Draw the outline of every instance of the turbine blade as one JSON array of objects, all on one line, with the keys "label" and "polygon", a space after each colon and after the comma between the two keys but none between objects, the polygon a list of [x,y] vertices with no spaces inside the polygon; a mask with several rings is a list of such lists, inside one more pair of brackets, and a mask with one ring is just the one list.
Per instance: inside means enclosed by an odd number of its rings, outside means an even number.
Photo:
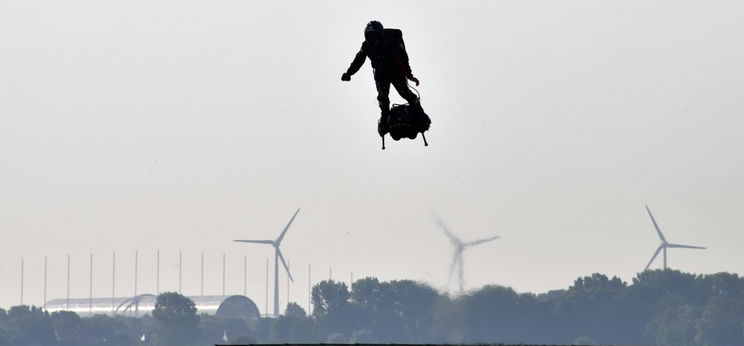
[{"label": "turbine blade", "polygon": [[651,219],[657,233],[660,239],[665,243],[667,242],[655,220],[650,210],[646,204],[646,209]]},{"label": "turbine blade", "polygon": [[460,252],[458,258],[459,256],[458,271],[458,283],[461,295],[464,291],[464,262],[462,254],[462,252]]},{"label": "turbine blade", "polygon": [[644,267],[644,271],[648,270],[649,267],[652,263],[656,257],[660,252],[664,246],[663,244],[659,246],[655,252],[645,268]]},{"label": "turbine blade", "polygon": [[667,247],[672,248],[681,248],[698,249],[706,249],[706,247],[692,246],[688,245],[676,244],[669,243],[668,245],[667,243]]},{"label": "turbine blade", "polygon": [[496,239],[500,238],[500,236],[494,236],[492,237],[486,238],[473,241],[466,243],[465,244],[466,247],[469,247],[481,244],[487,242],[492,241]]},{"label": "turbine blade", "polygon": [[294,281],[289,269],[288,265],[287,265],[280,249],[277,247],[276,249],[278,256],[287,272],[289,277],[292,282]]},{"label": "turbine blade", "polygon": [[280,235],[276,240],[275,242],[276,246],[279,246],[289,228],[292,223],[299,212],[300,210],[300,208],[298,208]]},{"label": "turbine blade", "polygon": [[453,234],[449,229],[438,217],[434,216],[433,217],[433,218],[436,224],[437,223],[444,233],[454,245],[458,245],[463,244],[461,240],[455,236]]},{"label": "turbine blade", "polygon": [[234,242],[240,242],[251,243],[270,244],[274,245],[274,241],[270,240],[234,240]]},{"label": "turbine blade", "polygon": [[454,273],[454,269],[457,263],[458,256],[458,252],[455,252],[450,266],[448,277],[448,287],[450,284]]}]

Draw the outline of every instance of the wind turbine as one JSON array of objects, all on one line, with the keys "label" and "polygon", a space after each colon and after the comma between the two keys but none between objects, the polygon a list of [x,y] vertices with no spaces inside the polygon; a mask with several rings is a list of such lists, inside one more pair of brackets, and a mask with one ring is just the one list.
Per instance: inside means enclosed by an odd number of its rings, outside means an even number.
[{"label": "wind turbine", "polygon": [[655,220],[647,204],[645,207],[650,217],[656,231],[661,241],[661,243],[657,248],[644,270],[647,270],[654,260],[659,253],[659,252],[663,250],[663,267],[665,271],[667,268],[667,248],[678,248],[701,249],[707,249],[704,247],[686,245],[670,243],[666,240]]},{"label": "wind turbine", "polygon": [[449,286],[452,280],[452,279],[456,265],[458,269],[458,279],[459,289],[461,293],[464,291],[464,265],[463,254],[464,250],[470,247],[488,242],[500,238],[500,236],[495,236],[476,240],[468,242],[464,242],[453,234],[450,230],[441,220],[434,216],[434,221],[439,225],[445,235],[447,236],[454,248],[454,255],[450,266],[447,285]]},{"label": "wind turbine", "polygon": [[234,240],[234,242],[256,243],[263,244],[268,244],[274,246],[275,252],[274,295],[274,316],[279,316],[279,271],[278,262],[280,259],[291,281],[294,282],[289,269],[280,249],[280,245],[290,226],[301,209],[299,207],[276,240]]}]

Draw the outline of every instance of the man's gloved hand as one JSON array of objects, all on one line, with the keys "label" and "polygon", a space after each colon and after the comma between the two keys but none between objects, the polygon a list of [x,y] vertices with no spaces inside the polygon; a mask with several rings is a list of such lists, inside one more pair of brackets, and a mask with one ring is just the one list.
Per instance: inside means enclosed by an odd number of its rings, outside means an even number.
[{"label": "man's gloved hand", "polygon": [[343,73],[341,79],[343,81],[350,81],[351,77],[349,74],[350,73]]},{"label": "man's gloved hand", "polygon": [[407,79],[414,82],[416,86],[419,86],[419,80],[415,77],[411,75],[411,76],[406,77],[409,78]]}]

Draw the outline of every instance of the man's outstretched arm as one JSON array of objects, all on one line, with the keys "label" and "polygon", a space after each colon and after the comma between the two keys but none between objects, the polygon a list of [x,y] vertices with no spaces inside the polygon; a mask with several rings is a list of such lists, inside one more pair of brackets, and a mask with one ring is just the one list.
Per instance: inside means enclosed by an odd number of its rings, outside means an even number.
[{"label": "man's outstretched arm", "polygon": [[351,64],[347,70],[347,72],[342,75],[342,80],[346,81],[350,80],[350,77],[358,71],[366,60],[366,55],[361,49],[356,55],[354,59]]}]

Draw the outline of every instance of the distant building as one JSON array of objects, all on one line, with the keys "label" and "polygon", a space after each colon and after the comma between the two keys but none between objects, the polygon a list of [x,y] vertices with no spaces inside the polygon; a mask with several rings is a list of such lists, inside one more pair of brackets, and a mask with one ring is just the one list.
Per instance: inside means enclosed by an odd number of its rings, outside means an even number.
[{"label": "distant building", "polygon": [[[45,304],[48,312],[65,311],[72,311],[82,317],[87,317],[99,314],[128,316],[133,317],[141,317],[152,312],[156,302],[156,296],[151,294],[143,294],[135,297],[121,298],[90,298],[66,299],[52,299]],[[250,298],[240,295],[231,296],[193,296],[187,297],[194,302],[197,309],[197,314],[205,314],[228,318],[240,318],[248,321],[257,319],[261,316],[257,306]]]}]

